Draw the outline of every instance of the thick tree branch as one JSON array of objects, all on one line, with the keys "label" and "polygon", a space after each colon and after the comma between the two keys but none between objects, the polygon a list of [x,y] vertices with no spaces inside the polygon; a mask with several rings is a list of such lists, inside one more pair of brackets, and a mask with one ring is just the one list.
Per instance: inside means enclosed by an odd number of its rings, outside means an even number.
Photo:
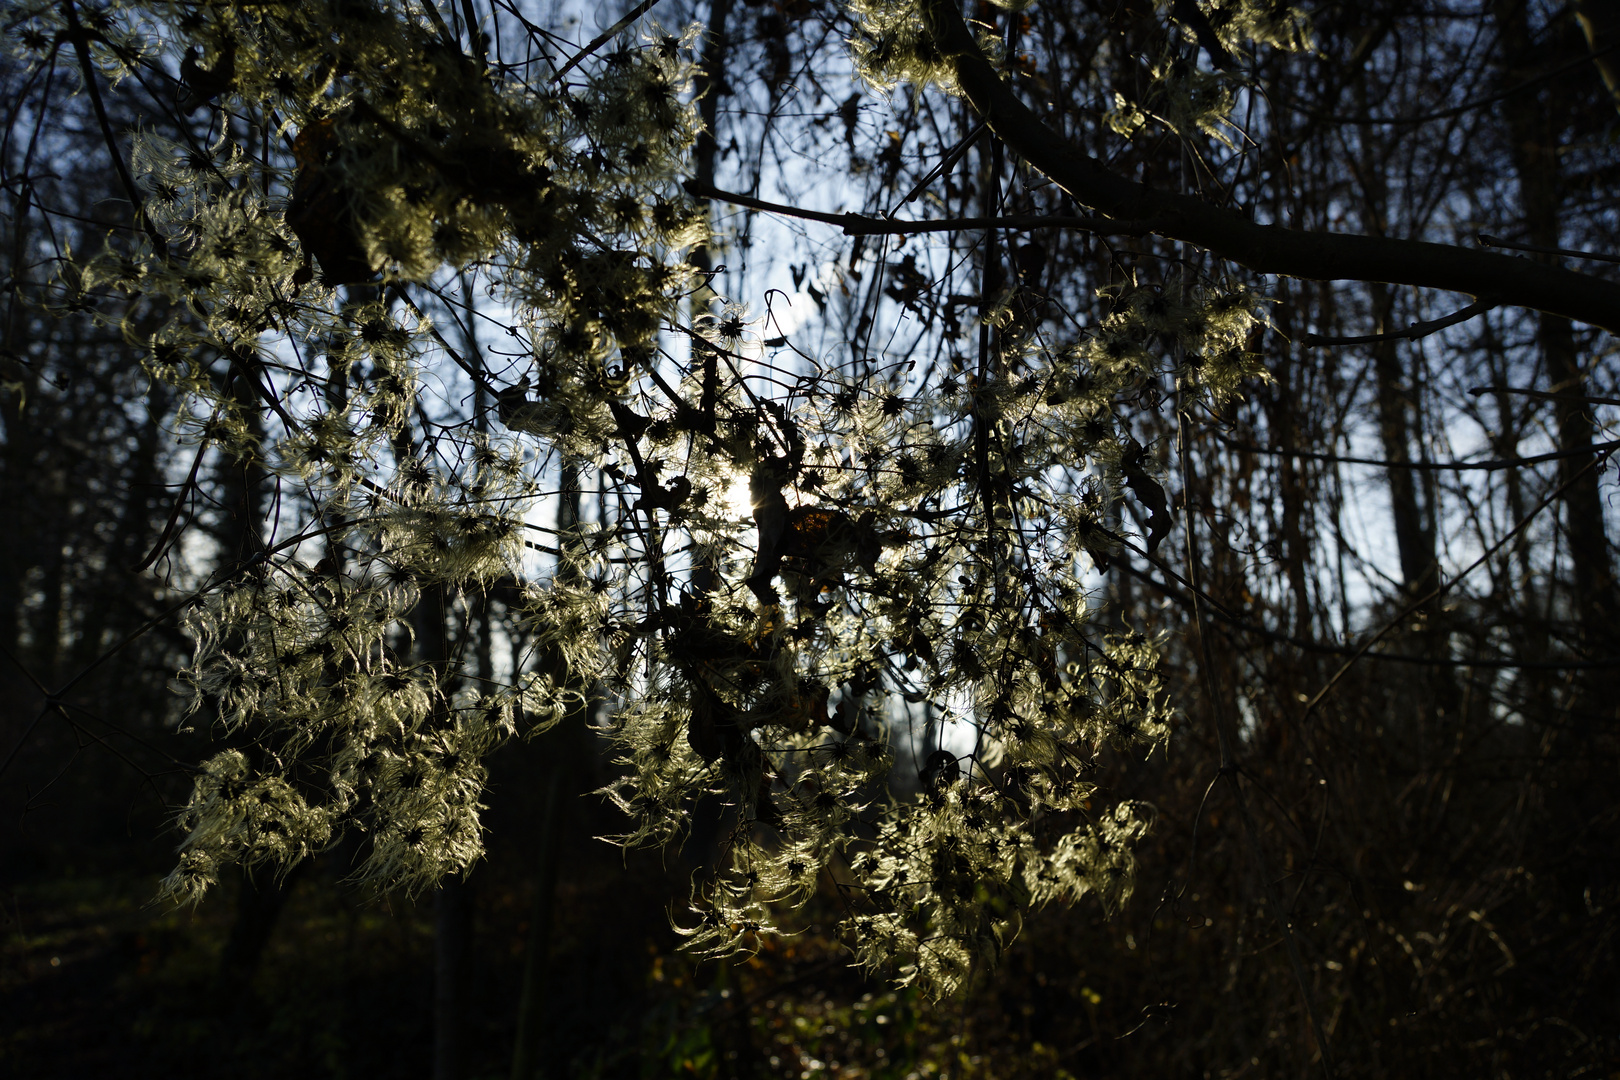
[{"label": "thick tree branch", "polygon": [[950,59],[961,90],[999,138],[1083,205],[1111,218],[1151,223],[1153,233],[1200,247],[1257,272],[1314,280],[1348,280],[1382,282],[1448,290],[1539,310],[1620,333],[1620,285],[1531,260],[1423,241],[1300,230],[1254,222],[1238,212],[1210,204],[1199,197],[1159,191],[1119,175],[1051,129],[1017,97],[981,53],[953,0],[927,0],[925,11],[941,53]]}]

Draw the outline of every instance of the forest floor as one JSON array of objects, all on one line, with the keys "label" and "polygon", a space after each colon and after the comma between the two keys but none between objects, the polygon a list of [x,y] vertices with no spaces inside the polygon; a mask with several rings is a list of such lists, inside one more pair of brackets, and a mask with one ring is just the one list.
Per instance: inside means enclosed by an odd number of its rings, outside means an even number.
[{"label": "forest floor", "polygon": [[[365,899],[319,864],[295,882],[249,986],[233,993],[221,979],[220,957],[237,911],[234,884],[192,909],[153,904],[156,876],[136,873],[78,873],[10,883],[0,894],[5,906],[0,966],[0,1074],[22,1080],[143,1080],[180,1075],[254,1080],[291,1077],[426,1078],[431,1057],[432,903],[393,896]],[[670,881],[655,860],[612,861],[603,873],[560,882],[543,1029],[547,1077],[852,1077],[892,1080],[938,1076],[1066,1076],[1057,1051],[1028,1035],[1037,1006],[993,986],[940,1006],[868,979],[849,967],[850,956],[821,925],[768,944],[757,957],[702,964],[677,951],[667,917]],[[475,966],[467,1012],[468,1080],[507,1077],[527,924],[528,893],[491,875],[476,885]]]}]

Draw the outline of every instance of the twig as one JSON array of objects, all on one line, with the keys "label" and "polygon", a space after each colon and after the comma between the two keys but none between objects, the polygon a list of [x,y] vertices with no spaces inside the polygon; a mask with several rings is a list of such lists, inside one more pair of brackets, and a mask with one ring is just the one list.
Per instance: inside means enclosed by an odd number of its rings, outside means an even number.
[{"label": "twig", "polygon": [[988,121],[981,119],[954,147],[943,156],[885,216],[892,219],[894,213],[917,197],[929,184],[952,167],[966,152],[973,142],[988,125]]},{"label": "twig", "polygon": [[[1583,396],[1576,394],[1551,392],[1496,386],[1472,387],[1467,393],[1476,397],[1489,393],[1495,393],[1525,396],[1543,400],[1564,401],[1576,401],[1590,404],[1613,405],[1620,405],[1620,398]],[[1597,450],[1612,444],[1602,444],[1590,449]],[[1576,451],[1569,456],[1582,452]]]},{"label": "twig", "polygon": [[140,573],[158,561],[170,548],[173,535],[185,504],[196,483],[199,471],[210,443],[206,437],[199,441],[196,455],[187,477],[181,488],[166,524],[152,550],[137,564],[131,568],[131,573]]},{"label": "twig", "polygon": [[[0,767],[0,777],[9,768],[43,717],[53,710],[76,731],[90,736],[92,741],[113,753],[150,781],[151,775],[108,742],[106,736],[97,736],[84,730],[82,726],[70,716],[60,695],[51,693],[40,679],[10,650],[0,644],[0,650],[45,699],[42,707]],[[201,770],[153,746],[140,737],[116,724],[81,708],[87,715],[156,754],[189,771],[196,772]]]},{"label": "twig", "polygon": [[71,38],[106,146],[122,185],[131,201],[143,231],[147,234],[160,254],[167,254],[167,241],[155,228],[144,207],[144,202],[124,159],[112,130],[100,91],[87,43],[88,34],[79,21],[73,0],[66,0],[64,8]]},{"label": "twig", "polygon": [[660,0],[643,0],[638,5],[610,27],[595,38],[580,51],[568,60],[552,79],[554,83],[559,81],[571,70],[613,37],[629,26],[657,4]]},{"label": "twig", "polygon": [[458,366],[480,387],[492,398],[498,399],[502,391],[487,380],[481,369],[472,364],[447,342],[421,308],[405,291],[399,283],[390,283],[389,288],[393,295],[406,305],[418,319],[420,324],[426,326],[430,334]]},{"label": "twig", "polygon": [[1074,228],[1101,234],[1137,236],[1145,235],[1153,231],[1148,223],[1097,216],[1051,216],[1033,215],[944,219],[920,221],[898,221],[852,213],[840,214],[809,210],[720,189],[694,179],[683,185],[688,194],[698,198],[709,198],[765,212],[840,226],[846,236],[907,235],[935,232],[997,228],[1015,230],[1029,230],[1047,228]]},{"label": "twig", "polygon": [[[366,518],[304,531],[269,547],[238,563],[227,571],[218,570],[195,591],[150,619],[113,646],[55,691],[52,696],[60,698],[97,668],[161,622],[244,571],[265,564],[271,555],[327,534],[368,524]],[[386,491],[363,477],[360,482],[369,489],[388,495]]]},{"label": "twig", "polygon": [[[1241,451],[1281,457],[1296,457],[1336,464],[1364,465],[1378,468],[1444,472],[1497,471],[1587,455],[1595,452],[1620,449],[1620,440],[1606,442],[1578,450],[1558,451],[1522,457],[1471,462],[1412,462],[1342,456],[1292,447],[1266,447],[1230,439],[1215,432],[1215,439],[1230,448]],[[1502,388],[1489,387],[1470,390],[1475,395],[1490,391],[1502,392]],[[1600,403],[1620,403],[1603,399],[1583,399]],[[1519,392],[1534,394],[1538,392]]]},{"label": "twig", "polygon": [[1615,452],[1611,449],[1600,454],[1562,483],[1471,564],[1450,579],[1442,582],[1401,610],[1356,650],[1307,704],[1300,718],[1301,723],[1308,721],[1313,712],[1349,671],[1374,645],[1414,613],[1437,599],[1490,559],[1537,516],[1584,476],[1609,458]]},{"label": "twig", "polygon": [[1324,336],[1311,333],[1304,335],[1301,343],[1306,346],[1340,346],[1366,344],[1393,340],[1421,338],[1475,317],[1499,306],[1500,301],[1493,297],[1483,297],[1473,304],[1450,315],[1430,321],[1411,324],[1406,330],[1367,335],[1343,337]]},{"label": "twig", "polygon": [[1581,250],[1542,246],[1507,241],[1484,233],[1476,233],[1476,239],[1482,246],[1545,254],[1551,254],[1607,263],[1620,263],[1620,256],[1595,253]]},{"label": "twig", "polygon": [[1524,90],[1581,67],[1619,48],[1620,44],[1612,44],[1600,50],[1587,52],[1574,59],[1493,94],[1438,111],[1404,117],[1353,116],[1338,114],[1324,114],[1303,105],[1289,105],[1292,110],[1318,121],[1363,126],[1388,126],[1415,125],[1449,119],[1508,98]]},{"label": "twig", "polygon": [[[1573,670],[1614,670],[1620,664],[1615,661],[1532,661],[1501,657],[1448,657],[1417,654],[1367,651],[1361,654],[1362,659],[1424,666],[1463,669],[1568,671]],[[1197,590],[1196,599],[1202,602],[1209,617],[1238,632],[1321,655],[1345,657],[1356,652],[1352,647],[1290,635],[1243,619],[1225,608],[1213,597],[1203,590]],[[1129,549],[1188,589],[1183,591],[1125,561],[1117,564],[1121,571],[1180,605],[1189,608],[1195,603],[1193,587],[1186,580],[1157,558],[1147,555],[1135,545],[1127,545]]]},{"label": "twig", "polygon": [[[1272,882],[1255,821],[1240,779],[1241,770],[1233,753],[1233,738],[1226,730],[1220,705],[1219,688],[1216,683],[1214,658],[1204,631],[1195,542],[1195,515],[1188,513],[1185,523],[1185,554],[1189,584],[1193,591],[1193,617],[1202,660],[1200,667],[1216,732],[1220,761],[1217,777],[1227,777],[1238,806],[1246,838],[1259,865],[1259,875],[1267,908],[1280,929],[1287,955],[1301,995],[1301,1001],[1320,1056],[1324,1075],[1331,1078],[1336,1071],[1332,1052],[1320,1022],[1315,997],[1306,974],[1291,920],[1283,907]],[[1184,498],[1190,505],[1192,472],[1185,411],[1177,408],[1178,440]]]},{"label": "twig", "polygon": [[297,433],[300,429],[299,425],[276,396],[273,387],[257,377],[253,367],[262,368],[257,356],[245,350],[233,347],[227,354],[230,364],[237,372],[281,420],[289,432]]},{"label": "twig", "polygon": [[30,738],[40,722],[51,709],[53,703],[47,701],[27,727],[9,753],[4,761],[0,763],[0,778],[4,775]]}]

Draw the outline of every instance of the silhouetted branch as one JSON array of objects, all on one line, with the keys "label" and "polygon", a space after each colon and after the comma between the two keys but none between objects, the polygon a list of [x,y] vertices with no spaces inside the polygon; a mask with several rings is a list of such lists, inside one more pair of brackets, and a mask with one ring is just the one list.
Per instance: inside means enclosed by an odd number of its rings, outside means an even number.
[{"label": "silhouetted branch", "polygon": [[942,0],[930,0],[924,11],[940,51],[950,61],[962,92],[1003,142],[1081,203],[1112,219],[1151,224],[1151,232],[1200,247],[1254,271],[1311,280],[1349,280],[1403,284],[1448,290],[1550,313],[1620,332],[1620,284],[1530,260],[1424,241],[1294,229],[1254,222],[1238,211],[1215,205],[1198,196],[1160,191],[1120,175],[1051,128],[1022,102],[980,51],[959,10]]},{"label": "silhouetted branch", "polygon": [[1266,447],[1227,438],[1216,433],[1215,438],[1224,445],[1236,450],[1273,456],[1296,457],[1336,464],[1364,465],[1378,468],[1444,472],[1497,471],[1587,455],[1594,452],[1612,451],[1620,448],[1620,440],[1597,444],[1589,448],[1572,451],[1557,451],[1521,457],[1473,462],[1427,462],[1397,461],[1343,456],[1289,447]]},{"label": "silhouetted branch", "polygon": [[1500,305],[1494,297],[1487,297],[1452,314],[1438,319],[1412,324],[1405,330],[1368,335],[1337,337],[1308,333],[1301,339],[1304,346],[1342,346],[1366,344],[1392,340],[1421,338],[1475,317]]},{"label": "silhouetted branch", "polygon": [[1620,256],[1603,254],[1573,249],[1550,247],[1508,241],[1483,233],[1477,233],[1476,238],[1482,246],[1537,253],[1550,254],[1610,263],[1620,263]]},{"label": "silhouetted branch", "polygon": [[1620,398],[1599,397],[1496,386],[1472,387],[1467,393],[1476,397],[1489,393],[1509,394],[1530,397],[1543,400],[1564,401],[1574,400],[1590,404],[1620,405]]},{"label": "silhouetted branch", "polygon": [[1158,230],[1146,222],[1118,220],[1113,218],[1048,215],[935,219],[920,221],[900,221],[852,213],[837,214],[804,209],[723,190],[696,180],[687,180],[683,187],[693,197],[713,199],[765,212],[839,226],[847,236],[900,235],[993,228],[1020,230],[1052,228],[1070,228],[1110,235],[1141,236]]},{"label": "silhouetted branch", "polygon": [[624,16],[586,45],[583,49],[568,60],[553,78],[553,82],[558,82],[571,70],[613,37],[628,27],[657,4],[660,0],[643,0]]}]

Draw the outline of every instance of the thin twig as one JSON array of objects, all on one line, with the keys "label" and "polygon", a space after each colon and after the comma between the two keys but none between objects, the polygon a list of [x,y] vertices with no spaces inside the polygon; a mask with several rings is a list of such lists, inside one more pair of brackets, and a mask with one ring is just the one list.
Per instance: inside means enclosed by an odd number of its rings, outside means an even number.
[{"label": "thin twig", "polygon": [[[1606,442],[1578,450],[1558,451],[1522,457],[1471,462],[1409,462],[1342,456],[1292,447],[1266,447],[1230,439],[1215,432],[1216,440],[1232,449],[1271,456],[1295,457],[1335,464],[1361,465],[1387,469],[1446,472],[1497,471],[1588,455],[1595,452],[1620,449],[1620,440]],[[1470,390],[1474,395],[1490,391],[1501,392],[1501,387]],[[1620,403],[1603,399],[1583,399],[1600,403]]]},{"label": "thin twig", "polygon": [[[46,713],[54,710],[76,731],[90,736],[91,740],[113,753],[150,781],[151,775],[117,749],[109,744],[106,737],[83,731],[83,727],[70,716],[60,695],[51,693],[41,680],[13,653],[1,644],[0,652],[16,666],[45,700],[41,709],[0,767],[0,775],[4,774]],[[92,713],[87,709],[75,706],[94,719],[156,754],[193,773],[200,770],[164,751],[152,746],[140,737],[116,724]]]},{"label": "thin twig", "polygon": [[[218,570],[195,591],[150,619],[109,649],[54,692],[53,697],[62,697],[95,669],[164,620],[246,570],[265,564],[271,555],[327,534],[368,524],[367,518],[304,531],[269,547],[223,572]],[[361,483],[368,488],[391,497],[388,492],[362,477]]]},{"label": "thin twig", "polygon": [[446,340],[416,302],[408,295],[399,283],[389,283],[389,290],[412,311],[421,325],[426,326],[430,334],[458,366],[480,387],[492,398],[498,399],[502,391],[487,380],[481,368],[474,366],[453,347]]},{"label": "thin twig", "polygon": [[1435,112],[1405,117],[1352,116],[1339,114],[1323,114],[1303,105],[1289,105],[1293,111],[1322,122],[1368,126],[1388,125],[1393,126],[1421,124],[1449,119],[1508,98],[1524,90],[1581,67],[1619,48],[1620,44],[1612,44],[1602,49],[1585,53],[1574,59],[1493,94]]},{"label": "thin twig", "polygon": [[1611,263],[1620,263],[1620,256],[1596,253],[1581,250],[1542,246],[1508,241],[1483,233],[1476,233],[1476,239],[1482,246],[1544,254],[1551,254],[1587,260]]},{"label": "thin twig", "polygon": [[660,0],[643,0],[638,5],[610,27],[595,38],[580,51],[568,60],[552,79],[554,83],[559,81],[571,70],[613,37],[628,27],[657,4]]},{"label": "thin twig", "polygon": [[1071,228],[1109,235],[1142,236],[1154,231],[1148,223],[1095,216],[1032,215],[901,221],[852,213],[830,213],[804,209],[723,190],[697,180],[687,180],[683,186],[692,197],[713,199],[765,212],[839,226],[847,236],[904,235],[962,230],[1003,229],[1022,231],[1049,228]]},{"label": "thin twig", "polygon": [[[1620,663],[1616,661],[1532,661],[1503,657],[1449,657],[1380,651],[1362,653],[1362,659],[1430,667],[1471,668],[1494,670],[1614,670]],[[1196,590],[1197,600],[1202,602],[1208,616],[1238,632],[1321,655],[1345,657],[1355,653],[1352,647],[1290,635],[1243,619],[1225,608],[1213,597],[1203,590]],[[1194,602],[1194,587],[1166,564],[1134,545],[1128,544],[1130,550],[1187,588],[1186,592],[1137,568],[1128,561],[1122,561],[1118,566],[1123,572],[1185,608],[1191,608]]]},{"label": "thin twig", "polygon": [[0,778],[4,775],[30,738],[40,722],[51,709],[52,703],[47,701],[27,727],[9,753],[4,762],[0,762]]},{"label": "thin twig", "polygon": [[[131,568],[131,573],[140,573],[158,561],[170,548],[171,540],[188,497],[196,484],[199,471],[210,443],[205,437],[199,443],[193,463],[177,497],[174,506],[165,526],[151,551],[137,564]],[[216,408],[215,417],[219,414]]]},{"label": "thin twig", "polygon": [[[1193,618],[1202,660],[1200,667],[1216,732],[1220,761],[1217,778],[1224,776],[1229,780],[1242,820],[1246,839],[1259,866],[1259,875],[1267,908],[1280,929],[1287,955],[1300,992],[1307,1020],[1316,1042],[1325,1076],[1332,1077],[1335,1071],[1332,1053],[1319,1020],[1315,997],[1306,974],[1291,921],[1273,886],[1256,824],[1242,785],[1241,772],[1233,752],[1233,737],[1226,732],[1215,675],[1214,659],[1203,626],[1201,595],[1197,582],[1197,560],[1195,544],[1195,514],[1187,513],[1185,523],[1185,556],[1189,584],[1193,591]],[[1185,410],[1177,408],[1178,440],[1184,499],[1191,504],[1191,462]]]},{"label": "thin twig", "polygon": [[1359,336],[1337,337],[1306,333],[1301,342],[1306,346],[1341,346],[1365,344],[1404,339],[1415,339],[1427,336],[1446,328],[1468,320],[1499,306],[1500,301],[1493,297],[1483,297],[1473,304],[1450,315],[1430,321],[1411,324],[1406,330]]},{"label": "thin twig", "polygon": [[137,220],[160,254],[167,253],[167,241],[156,229],[146,212],[143,199],[128,168],[113,132],[97,81],[95,69],[89,53],[87,42],[88,34],[79,21],[73,0],[65,0],[64,9],[69,26],[68,35],[72,41],[99,126],[116,171],[136,213]]},{"label": "thin twig", "polygon": [[973,142],[988,125],[988,120],[981,119],[954,147],[943,156],[885,216],[891,218],[902,207],[909,203],[937,178],[951,168],[966,152]]},{"label": "thin twig", "polygon": [[1442,582],[1401,610],[1356,650],[1307,704],[1300,718],[1301,723],[1307,722],[1313,712],[1349,671],[1370,649],[1414,613],[1437,599],[1482,565],[1486,563],[1548,506],[1588,473],[1608,459],[1615,452],[1611,449],[1600,454],[1562,483],[1471,564],[1451,578]]},{"label": "thin twig", "polygon": [[[1476,397],[1489,393],[1505,394],[1525,396],[1543,400],[1564,401],[1575,401],[1589,404],[1612,405],[1620,405],[1620,398],[1587,396],[1576,394],[1552,392],[1496,386],[1472,387],[1467,393]],[[1595,451],[1612,444],[1602,444],[1591,449]],[[1572,451],[1571,456],[1583,451]]]}]

